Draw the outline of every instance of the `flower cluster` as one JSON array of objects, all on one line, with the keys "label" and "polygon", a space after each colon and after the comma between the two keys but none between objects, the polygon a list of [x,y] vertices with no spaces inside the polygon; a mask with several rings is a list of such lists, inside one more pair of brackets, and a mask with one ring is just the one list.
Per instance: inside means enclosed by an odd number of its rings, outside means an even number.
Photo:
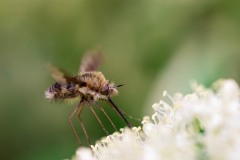
[{"label": "flower cluster", "polygon": [[99,141],[91,148],[79,148],[74,158],[77,160],[159,160],[175,160],[184,159],[193,160],[197,159],[230,160],[240,159],[240,92],[239,87],[235,81],[231,80],[222,80],[215,83],[211,89],[207,89],[200,85],[196,84],[192,84],[194,92],[185,96],[181,94],[175,94],[174,97],[170,97],[165,91],[164,94],[168,96],[171,101],[171,104],[161,101],[153,105],[155,112],[152,117],[144,117],[142,123],[142,127],[130,129],[122,129],[120,133],[115,133]]}]

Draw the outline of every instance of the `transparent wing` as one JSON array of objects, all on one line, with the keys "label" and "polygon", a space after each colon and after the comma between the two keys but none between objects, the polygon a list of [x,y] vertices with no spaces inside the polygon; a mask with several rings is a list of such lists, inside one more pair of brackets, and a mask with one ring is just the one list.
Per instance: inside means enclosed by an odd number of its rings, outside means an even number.
[{"label": "transparent wing", "polygon": [[68,80],[69,78],[70,80],[70,76],[69,76],[65,73],[55,66],[51,64],[48,64],[48,69],[50,72],[53,79],[57,82],[61,84],[66,84]]},{"label": "transparent wing", "polygon": [[95,71],[98,67],[100,64],[102,60],[102,54],[98,51],[89,51],[91,52],[87,52],[82,59],[81,64],[79,70],[79,72],[84,72]]}]

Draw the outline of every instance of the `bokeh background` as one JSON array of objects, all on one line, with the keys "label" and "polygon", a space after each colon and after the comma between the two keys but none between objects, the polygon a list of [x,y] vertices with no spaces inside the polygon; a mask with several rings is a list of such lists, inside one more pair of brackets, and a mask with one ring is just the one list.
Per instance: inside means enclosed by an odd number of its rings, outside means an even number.
[{"label": "bokeh background", "polygon": [[[151,104],[160,100],[163,91],[168,90],[170,94],[177,92],[187,93],[191,91],[189,81],[194,79],[207,86],[219,78],[233,78],[239,82],[240,78],[239,70],[240,66],[240,2],[235,0],[203,0],[199,1],[189,0],[134,0],[130,1],[124,0],[24,0],[0,0],[0,123],[1,129],[0,133],[1,159],[35,160],[71,158],[78,146],[76,139],[68,122],[68,118],[76,104],[50,102],[44,98],[44,92],[53,82],[46,68],[46,64],[50,62],[66,70],[71,74],[77,73],[81,57],[85,51],[96,48],[102,51],[104,56],[104,61],[100,68],[106,77],[114,81],[118,84],[127,84],[120,88],[120,95],[114,98],[115,103],[126,112],[136,117],[141,117],[145,115],[151,115]],[[83,116],[92,144],[98,139],[105,135],[92,113],[86,108],[83,112]],[[101,103],[119,128],[124,127],[124,122],[105,103]],[[76,117],[74,123],[84,144],[87,144]],[[114,131],[104,116],[97,112],[110,132]],[[141,124],[130,119],[136,126]]]}]

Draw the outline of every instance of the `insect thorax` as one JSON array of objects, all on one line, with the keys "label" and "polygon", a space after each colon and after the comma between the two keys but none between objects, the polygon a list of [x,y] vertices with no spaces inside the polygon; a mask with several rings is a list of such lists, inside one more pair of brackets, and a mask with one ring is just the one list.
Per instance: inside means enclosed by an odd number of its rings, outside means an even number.
[{"label": "insect thorax", "polygon": [[107,98],[106,95],[101,94],[101,90],[102,86],[103,86],[108,83],[104,76],[101,72],[86,72],[84,73],[80,73],[79,77],[79,81],[80,79],[81,83],[85,83],[86,85],[79,88],[80,94],[86,98],[87,100],[91,99],[96,101],[100,99],[105,99]]},{"label": "insect thorax", "polygon": [[107,97],[111,97],[117,94],[118,92],[114,84],[105,79],[104,75],[100,72],[87,72],[85,73],[81,73],[79,76],[81,82],[85,82],[86,83],[86,87],[80,87],[79,90],[82,94],[88,98],[92,99],[96,101],[100,99],[107,99]]},{"label": "insect thorax", "polygon": [[105,78],[103,74],[100,72],[87,72],[85,73],[81,73],[79,76],[80,81],[86,83],[87,87],[88,87],[93,90],[97,91],[101,89],[100,88],[105,84],[109,82],[105,79]]}]

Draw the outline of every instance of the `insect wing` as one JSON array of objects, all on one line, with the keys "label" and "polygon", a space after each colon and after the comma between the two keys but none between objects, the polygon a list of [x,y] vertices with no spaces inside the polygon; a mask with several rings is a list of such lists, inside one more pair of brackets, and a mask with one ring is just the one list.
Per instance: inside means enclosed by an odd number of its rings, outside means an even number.
[{"label": "insect wing", "polygon": [[86,72],[95,71],[97,69],[101,62],[102,58],[102,57],[101,53],[97,51],[98,52],[94,51],[96,52],[89,52],[85,54],[81,62],[80,69],[79,67],[79,72]]},{"label": "insect wing", "polygon": [[69,76],[58,68],[56,66],[49,64],[48,66],[48,70],[49,70],[53,79],[57,82],[61,84],[62,84],[62,85],[67,83],[68,79],[70,79],[70,76]]}]

